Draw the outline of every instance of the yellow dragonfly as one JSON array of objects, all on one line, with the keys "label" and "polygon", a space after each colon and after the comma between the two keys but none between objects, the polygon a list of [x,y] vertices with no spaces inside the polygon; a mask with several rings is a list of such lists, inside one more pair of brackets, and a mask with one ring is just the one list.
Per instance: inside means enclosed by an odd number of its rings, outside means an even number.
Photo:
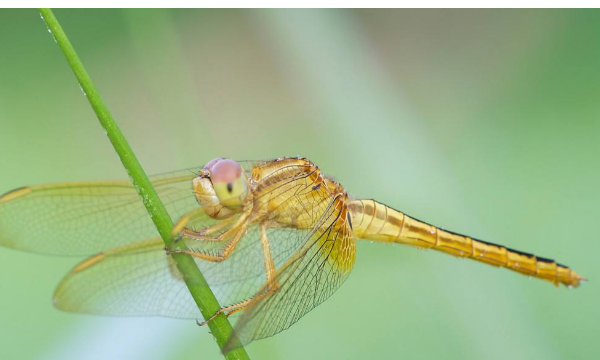
[{"label": "yellow dragonfly", "polygon": [[[193,256],[223,308],[218,313],[241,315],[235,325],[236,334],[242,344],[273,335],[288,328],[308,312],[328,298],[347,278],[355,262],[355,242],[360,239],[435,249],[455,256],[468,258],[569,287],[577,287],[585,278],[555,261],[448,231],[418,220],[377,201],[351,198],[337,181],[322,174],[317,166],[305,158],[282,158],[266,161],[236,161],[217,157],[202,167],[158,175],[151,178],[161,199],[176,222],[172,234],[190,250],[180,250]],[[59,309],[76,312],[123,316],[160,316],[209,320],[203,319],[174,264],[131,183],[122,181],[60,183],[19,188],[0,197],[0,245],[38,253],[68,255],[93,255],[74,267],[58,286],[54,295],[54,303]],[[227,344],[232,349],[239,344]]]}]

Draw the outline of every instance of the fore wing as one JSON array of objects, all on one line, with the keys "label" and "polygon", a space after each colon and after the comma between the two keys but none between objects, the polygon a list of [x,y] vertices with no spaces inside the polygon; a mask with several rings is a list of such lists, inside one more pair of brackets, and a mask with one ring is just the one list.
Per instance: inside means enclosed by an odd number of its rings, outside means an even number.
[{"label": "fore wing", "polygon": [[[11,191],[0,197],[0,245],[38,253],[64,255],[89,255],[126,244],[139,239],[151,238],[158,234],[133,185],[127,180],[63,183],[25,187]],[[171,216],[174,220],[198,205],[192,192],[191,182],[198,168],[152,176],[151,180]]]}]

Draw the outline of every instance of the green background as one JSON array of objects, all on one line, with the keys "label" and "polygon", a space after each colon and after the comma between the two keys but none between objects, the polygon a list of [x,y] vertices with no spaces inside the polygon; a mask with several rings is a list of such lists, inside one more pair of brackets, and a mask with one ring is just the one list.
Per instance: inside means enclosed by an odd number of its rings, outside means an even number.
[{"label": "green background", "polygon": [[[600,357],[599,224],[600,168],[600,13],[593,11],[419,11],[415,10],[349,11],[222,11],[56,10],[56,14],[148,174],[200,165],[217,156],[246,159],[302,155],[316,162],[325,173],[335,176],[353,196],[374,198],[433,224],[563,262],[591,280],[578,289],[554,288],[551,284],[436,252],[391,245],[359,243],[356,266],[348,281],[328,300],[284,333],[248,346],[252,359],[354,359],[377,358],[430,359],[591,359]],[[35,10],[0,10],[0,193],[26,184],[124,177],[124,171],[61,53]],[[221,359],[208,330],[182,320],[110,318],[63,313],[52,308],[51,297],[55,284],[80,259],[40,256],[2,248],[0,252],[0,359]]]}]

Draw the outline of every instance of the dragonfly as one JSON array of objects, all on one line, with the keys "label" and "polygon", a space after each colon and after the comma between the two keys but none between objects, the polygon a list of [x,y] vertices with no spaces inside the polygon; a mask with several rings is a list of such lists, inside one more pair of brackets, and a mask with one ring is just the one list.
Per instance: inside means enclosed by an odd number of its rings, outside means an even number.
[{"label": "dragonfly", "polygon": [[[64,311],[121,316],[159,316],[196,319],[202,324],[211,321],[217,314],[238,315],[234,328],[236,336],[224,346],[229,349],[274,335],[288,328],[334,293],[348,277],[355,262],[357,240],[400,244],[440,251],[458,257],[467,258],[568,287],[576,287],[587,280],[568,267],[549,259],[449,231],[417,219],[375,200],[352,198],[336,180],[323,174],[315,164],[306,158],[292,157],[261,161],[238,161],[222,158],[212,159],[206,166],[152,176],[151,181],[172,218],[177,219],[172,232],[175,241],[183,241],[186,247],[180,250],[167,251],[133,185],[127,180],[61,183],[23,187],[0,196],[0,245],[37,253],[60,255],[86,255],[90,256],[74,267],[59,284],[54,295],[54,305]],[[222,307],[214,316],[204,319],[191,296],[171,256],[175,251],[191,255]]]}]

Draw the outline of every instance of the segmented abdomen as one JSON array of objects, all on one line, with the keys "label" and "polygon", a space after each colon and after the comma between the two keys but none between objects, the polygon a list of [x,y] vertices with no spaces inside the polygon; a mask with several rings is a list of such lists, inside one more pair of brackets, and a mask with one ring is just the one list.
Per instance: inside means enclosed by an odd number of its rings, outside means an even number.
[{"label": "segmented abdomen", "polygon": [[492,265],[506,268],[527,275],[549,281],[557,285],[561,283],[568,287],[576,287],[586,279],[573,271],[567,266],[559,264],[552,260],[508,248],[504,246],[486,242],[438,228],[434,226],[418,220],[378,202],[373,200],[352,200],[349,205],[352,220],[354,235],[358,238],[376,241],[397,243],[410,245],[422,248],[432,248],[456,256],[469,258]]}]

